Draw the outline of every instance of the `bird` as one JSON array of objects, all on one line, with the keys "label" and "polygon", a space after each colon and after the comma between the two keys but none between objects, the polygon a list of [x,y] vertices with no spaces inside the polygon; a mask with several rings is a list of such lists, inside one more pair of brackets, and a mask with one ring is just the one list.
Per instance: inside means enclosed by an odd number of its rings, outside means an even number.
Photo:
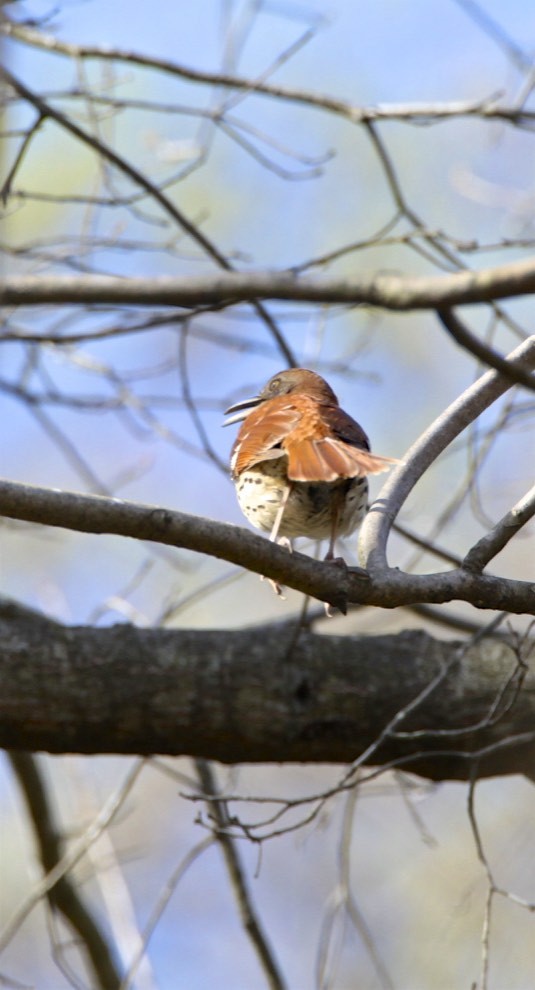
[{"label": "bird", "polygon": [[331,387],[320,375],[306,368],[293,368],[276,373],[257,395],[231,405],[224,413],[231,416],[223,425],[242,423],[231,451],[230,466],[239,504],[244,515],[253,526],[270,534],[270,539],[291,547],[291,539],[301,537],[329,541],[326,560],[334,560],[336,540],[352,533],[363,519],[368,507],[368,476],[388,470],[397,460],[371,453],[368,437],[360,425],[340,407],[338,399]]}]

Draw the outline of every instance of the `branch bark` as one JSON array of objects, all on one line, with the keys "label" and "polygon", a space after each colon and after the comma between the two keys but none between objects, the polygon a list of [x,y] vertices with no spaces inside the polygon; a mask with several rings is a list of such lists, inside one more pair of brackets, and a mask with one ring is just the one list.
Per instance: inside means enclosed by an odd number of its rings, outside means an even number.
[{"label": "branch bark", "polygon": [[372,273],[343,277],[319,275],[299,275],[291,271],[219,272],[204,276],[137,278],[128,279],[111,276],[12,276],[5,279],[0,290],[0,305],[113,304],[143,306],[194,306],[212,304],[225,304],[273,299],[312,303],[349,305],[364,304],[400,311],[427,309],[447,309],[456,305],[481,303],[535,292],[535,259],[524,260],[476,271],[463,271],[437,276],[409,276]]},{"label": "branch bark", "polygon": [[[238,565],[331,605],[345,613],[349,603],[373,605],[388,608],[414,604],[440,604],[456,600],[467,601],[477,608],[507,611],[516,614],[535,614],[535,588],[534,583],[478,573],[460,568],[451,571],[427,574],[410,574],[382,565],[368,572],[360,568],[340,568],[329,562],[320,562],[298,552],[291,553],[261,536],[232,525],[155,506],[133,503],[113,498],[47,489],[0,480],[0,514],[10,518],[96,534],[113,534],[193,550]],[[380,497],[368,512],[367,521],[385,512]]]},{"label": "branch bark", "polygon": [[[275,624],[246,631],[148,630],[121,625],[110,628],[65,627],[10,602],[0,605],[0,745],[13,749],[53,752],[189,755],[226,762],[351,762],[368,749],[367,764],[392,763],[435,780],[519,773],[535,778],[535,641],[526,644],[523,667],[519,665],[514,645],[503,638],[488,638],[473,646],[436,640],[421,632],[405,632],[396,636],[350,637],[322,636],[303,630],[295,643],[294,624]],[[383,732],[395,715],[413,706],[407,717],[398,717],[395,731]],[[412,705],[422,690],[428,693],[422,704]]]}]

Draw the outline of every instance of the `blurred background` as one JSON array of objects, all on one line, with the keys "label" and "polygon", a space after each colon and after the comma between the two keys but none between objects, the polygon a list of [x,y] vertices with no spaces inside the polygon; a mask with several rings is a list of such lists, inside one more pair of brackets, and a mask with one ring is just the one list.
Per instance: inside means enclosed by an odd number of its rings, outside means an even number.
[{"label": "blurred background", "polygon": [[[65,2],[57,6],[33,2],[4,4],[4,58],[13,74],[94,139],[84,144],[52,120],[40,121],[26,99],[8,99],[3,117],[5,218],[1,238],[4,271],[11,274],[206,275],[218,269],[214,259],[141,188],[97,152],[95,140],[112,149],[162,192],[237,270],[292,268],[309,273],[385,272],[427,275],[503,264],[533,253],[535,178],[535,7],[526,0],[466,0],[278,3],[201,0],[196,4]],[[44,486],[113,494],[243,525],[226,464],[236,428],[220,429],[226,406],[255,392],[288,358],[253,306],[194,311],[97,305],[4,309],[0,345],[1,473],[5,478]],[[487,879],[478,857],[467,813],[467,787],[383,775],[348,798],[333,799],[313,823],[261,845],[238,844],[251,892],[289,988],[439,990],[476,985],[484,964]],[[160,904],[146,959],[131,980],[135,988],[260,988],[267,982],[240,922],[221,855],[195,805],[182,796],[196,786],[190,761],[162,760],[144,765],[115,820],[74,874],[129,965],[139,936]],[[298,615],[302,596],[290,591],[282,602],[254,576],[209,558],[112,537],[96,537],[2,521],[0,591],[67,624],[135,624],[227,629]],[[380,454],[401,458],[414,439],[484,370],[445,335],[434,314],[272,303],[266,306],[298,364],[323,373]],[[401,520],[407,527],[461,556],[531,487],[535,457],[532,396],[516,389],[499,401],[440,458],[408,499]],[[489,862],[499,887],[533,903],[535,892],[534,794],[523,778],[480,783],[475,806]],[[28,916],[0,959],[6,985],[52,990],[89,985],[73,949],[41,903]],[[125,778],[131,762],[120,758],[39,758],[64,834],[79,835]],[[486,985],[494,990],[528,990],[535,982],[533,916],[505,896],[494,901]],[[2,775],[2,920],[5,925],[40,873],[20,794],[6,762]],[[415,627],[455,639],[492,617],[455,603],[426,618],[408,610],[361,609],[316,627],[327,634],[377,633]],[[331,786],[339,767],[216,768],[221,788],[247,796],[303,796]],[[504,354],[532,331],[530,297],[461,310],[469,326]],[[520,533],[490,569],[523,579],[533,576],[533,540]],[[448,567],[394,535],[389,563],[421,572]],[[373,124],[351,120],[350,108],[380,109]],[[78,984],[57,966],[61,955],[70,957]],[[218,75],[249,80],[248,88],[228,88]],[[93,58],[91,45],[116,50],[115,58]],[[195,70],[197,79],[172,73],[166,62]],[[347,561],[357,560],[354,536],[343,549]],[[251,93],[257,81],[282,92]],[[450,616],[467,626],[462,632],[443,623]],[[509,628],[524,632],[527,623],[515,616]],[[254,805],[246,813],[261,820],[265,810]],[[349,885],[358,910],[347,912]],[[155,60],[141,67],[137,54]]]}]

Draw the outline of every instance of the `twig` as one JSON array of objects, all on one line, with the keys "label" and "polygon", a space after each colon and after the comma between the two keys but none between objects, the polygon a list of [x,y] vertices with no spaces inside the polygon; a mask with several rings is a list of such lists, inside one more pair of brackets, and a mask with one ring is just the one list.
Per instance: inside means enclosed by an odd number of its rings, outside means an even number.
[{"label": "twig", "polygon": [[235,843],[228,830],[229,822],[228,812],[224,800],[219,799],[217,786],[211,765],[208,761],[197,759],[194,764],[207,802],[214,827],[214,835],[222,850],[231,883],[239,908],[244,928],[259,958],[270,987],[274,990],[285,990],[287,984],[283,977],[276,959],[259,919],[251,897]]},{"label": "twig", "polygon": [[[230,262],[198,227],[142,172],[98,138],[86,131],[31,90],[4,66],[0,66],[0,75],[17,93],[31,104],[42,118],[49,118],[99,155],[126,176],[136,185],[140,187],[154,199],[167,215],[171,217],[203,250],[218,266],[226,271],[232,271],[233,267]],[[296,363],[293,355],[275,322],[259,301],[251,300],[256,311],[271,332],[289,366]]]},{"label": "twig", "polygon": [[493,368],[509,379],[514,383],[535,391],[535,377],[523,368],[518,366],[512,366],[510,362],[470,333],[465,325],[452,310],[441,309],[437,311],[438,318],[444,327],[457,343],[478,358],[485,364]]},{"label": "twig", "polygon": [[512,507],[499,521],[491,532],[486,534],[472,547],[465,557],[462,566],[469,571],[480,573],[484,568],[507,544],[516,533],[535,515],[535,486]]}]

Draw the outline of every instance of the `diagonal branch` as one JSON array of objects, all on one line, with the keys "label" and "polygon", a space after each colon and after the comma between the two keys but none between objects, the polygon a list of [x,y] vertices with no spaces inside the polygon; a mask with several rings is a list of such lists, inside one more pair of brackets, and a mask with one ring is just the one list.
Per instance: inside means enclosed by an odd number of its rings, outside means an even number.
[{"label": "diagonal branch", "polygon": [[[89,147],[152,197],[166,214],[186,232],[219,267],[229,272],[233,270],[232,264],[216,246],[175,204],[169,197],[139,170],[97,137],[85,130],[30,89],[4,66],[0,65],[0,76],[20,96],[31,104],[39,114],[39,122],[48,118],[52,120],[84,145]],[[291,365],[296,363],[292,353],[274,320],[260,302],[250,300],[258,314],[271,332],[287,362]]]},{"label": "diagonal branch", "polygon": [[[121,973],[110,946],[88,906],[84,903],[79,888],[68,875],[62,874],[46,892],[51,906],[61,912],[78,936],[92,970],[96,985],[104,990],[118,990],[121,980]],[[35,833],[44,872],[48,875],[62,860],[61,842],[43,778],[36,760],[31,754],[12,751],[9,755],[12,767],[25,798]]]},{"label": "diagonal branch", "polygon": [[219,798],[216,778],[210,762],[202,759],[196,759],[195,764],[202,790],[205,795],[214,833],[223,854],[232,889],[238,905],[243,925],[262,966],[271,990],[285,990],[287,984],[281,972],[275,955],[264,930],[252,898],[234,837],[230,833],[230,819],[226,802]]},{"label": "diagonal branch", "polygon": [[505,547],[510,540],[535,514],[535,485],[511,510],[502,517],[491,532],[482,537],[470,550],[465,557],[462,565],[465,569],[477,572],[481,572],[486,565]]},{"label": "diagonal branch", "polygon": [[[362,525],[359,544],[361,561],[373,576],[381,576],[389,571],[386,555],[388,537],[394,521],[409,494],[427,469],[454,439],[490,405],[500,396],[511,387],[511,379],[495,371],[490,371],[485,374],[446,409],[412,446],[406,455],[404,464],[395,469],[381,491]],[[535,366],[535,335],[526,340],[509,355],[508,359],[513,365],[530,368]],[[535,599],[532,606],[535,612]]]},{"label": "diagonal branch", "polygon": [[457,343],[478,358],[485,364],[493,368],[510,379],[514,384],[518,384],[535,391],[535,377],[520,366],[514,367],[510,362],[472,334],[453,311],[441,309],[437,314],[441,323]]},{"label": "diagonal branch", "polygon": [[476,116],[490,120],[499,119],[517,125],[534,120],[534,112],[519,105],[505,106],[495,97],[473,100],[423,103],[378,104],[365,107],[329,95],[267,82],[261,79],[248,78],[225,72],[214,72],[196,69],[175,61],[148,55],[142,52],[101,45],[79,45],[13,22],[5,21],[2,29],[4,33],[25,44],[76,59],[93,59],[122,62],[166,73],[194,83],[226,88],[303,105],[339,115],[357,124],[385,120],[406,120],[414,122],[426,122],[466,116]]}]

